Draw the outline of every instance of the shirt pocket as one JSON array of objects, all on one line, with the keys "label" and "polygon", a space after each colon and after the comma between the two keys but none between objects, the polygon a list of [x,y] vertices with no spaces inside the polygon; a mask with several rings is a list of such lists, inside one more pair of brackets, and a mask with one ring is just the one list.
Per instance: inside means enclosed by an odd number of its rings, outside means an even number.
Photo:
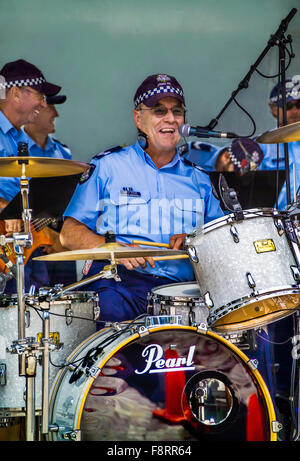
[{"label": "shirt pocket", "polygon": [[139,191],[139,195],[129,194],[122,194],[120,190],[115,190],[110,193],[110,198],[104,201],[105,209],[106,210],[103,216],[104,219],[108,224],[109,229],[114,230],[115,234],[130,235],[143,235],[148,234],[149,225],[150,207],[151,199],[149,191]]},{"label": "shirt pocket", "polygon": [[174,226],[173,233],[176,234],[185,233],[189,234],[194,229],[203,225],[204,223],[204,199],[199,196],[195,197],[188,198],[176,197],[173,198],[174,208]]}]

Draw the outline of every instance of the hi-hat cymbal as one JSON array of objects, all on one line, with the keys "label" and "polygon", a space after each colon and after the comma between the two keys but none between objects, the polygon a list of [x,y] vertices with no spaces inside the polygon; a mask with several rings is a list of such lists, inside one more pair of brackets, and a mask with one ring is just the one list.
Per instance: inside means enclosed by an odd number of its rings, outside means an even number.
[{"label": "hi-hat cymbal", "polygon": [[108,260],[125,258],[129,258],[163,256],[173,256],[186,254],[186,252],[182,250],[162,249],[146,249],[138,247],[132,247],[114,246],[110,248],[105,246],[88,249],[76,250],[50,254],[33,258],[34,260],[45,261],[65,261],[88,260]]},{"label": "hi-hat cymbal", "polygon": [[51,177],[73,175],[79,174],[85,171],[89,168],[89,165],[85,163],[72,160],[54,158],[48,157],[13,156],[11,157],[1,157],[0,160],[1,177],[20,177],[25,173],[26,176],[31,178],[36,177],[40,178],[43,177]]},{"label": "hi-hat cymbal", "polygon": [[273,130],[268,131],[264,133],[257,138],[256,137],[256,142],[264,144],[286,143],[300,140],[300,122],[296,122]]}]

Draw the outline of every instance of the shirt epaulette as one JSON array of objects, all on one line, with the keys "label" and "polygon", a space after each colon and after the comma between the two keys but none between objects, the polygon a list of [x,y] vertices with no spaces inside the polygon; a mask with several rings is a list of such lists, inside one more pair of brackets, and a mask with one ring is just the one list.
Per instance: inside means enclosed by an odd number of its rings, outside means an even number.
[{"label": "shirt epaulette", "polygon": [[117,146],[112,148],[97,154],[97,155],[94,156],[93,159],[99,159],[103,157],[112,153],[118,152],[124,149],[123,148],[122,146]]},{"label": "shirt epaulette", "polygon": [[69,147],[65,144],[58,140],[54,138],[52,138],[54,142],[55,142],[61,145],[65,148],[69,149]]},{"label": "shirt epaulette", "polygon": [[215,147],[209,144],[199,141],[192,141],[190,147],[191,149],[200,150],[211,152],[211,151],[215,150]]}]

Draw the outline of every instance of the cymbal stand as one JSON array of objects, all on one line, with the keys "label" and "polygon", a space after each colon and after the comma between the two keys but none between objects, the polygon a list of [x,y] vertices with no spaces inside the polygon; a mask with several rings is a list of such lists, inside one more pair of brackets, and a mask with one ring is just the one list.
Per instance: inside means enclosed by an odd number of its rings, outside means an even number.
[{"label": "cymbal stand", "polygon": [[8,351],[12,353],[18,354],[19,362],[19,376],[26,378],[26,441],[32,441],[35,437],[35,382],[38,346],[34,341],[34,338],[25,338],[25,288],[24,257],[24,249],[32,247],[31,220],[31,211],[28,198],[29,192],[29,181],[26,175],[26,168],[27,160],[19,160],[22,165],[22,171],[20,181],[20,186],[22,201],[22,217],[24,224],[24,233],[14,233],[11,239],[1,235],[1,245],[8,243],[13,243],[16,256],[16,271],[17,293],[18,317],[18,340],[14,341]]},{"label": "cymbal stand", "polygon": [[65,292],[71,291],[87,284],[101,279],[109,279],[113,278],[115,281],[120,282],[121,280],[117,272],[117,263],[113,260],[110,265],[104,266],[103,270],[96,274],[69,285],[64,288],[61,286],[49,290],[50,299],[53,300],[58,298],[62,296]]}]

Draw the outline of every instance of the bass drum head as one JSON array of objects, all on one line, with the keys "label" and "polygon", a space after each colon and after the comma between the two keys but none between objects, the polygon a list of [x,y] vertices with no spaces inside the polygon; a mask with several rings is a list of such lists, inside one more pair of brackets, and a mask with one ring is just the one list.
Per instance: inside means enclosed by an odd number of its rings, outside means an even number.
[{"label": "bass drum head", "polygon": [[[96,378],[85,378],[86,383],[80,384],[80,379],[73,381],[75,372],[66,371],[63,379],[58,383],[51,412],[51,424],[66,427],[65,413],[71,399],[76,400],[72,405],[79,409],[74,417],[73,431],[80,432],[80,441],[183,441],[197,440],[222,441],[269,441],[276,440],[276,435],[272,430],[272,423],[276,419],[270,396],[265,384],[257,370],[250,366],[248,359],[241,351],[224,339],[212,332],[201,332],[194,327],[178,326],[151,327],[145,336],[135,335],[125,338],[121,331],[118,340],[108,347],[104,357],[97,361],[97,366],[101,371]],[[93,351],[101,351],[101,344],[108,343],[109,336],[101,331],[74,358],[74,363],[80,357],[91,358]],[[111,338],[117,333],[112,329]],[[61,433],[56,439],[65,438]],[[82,384],[82,393],[77,391]],[[105,334],[105,342],[101,341]]]}]

